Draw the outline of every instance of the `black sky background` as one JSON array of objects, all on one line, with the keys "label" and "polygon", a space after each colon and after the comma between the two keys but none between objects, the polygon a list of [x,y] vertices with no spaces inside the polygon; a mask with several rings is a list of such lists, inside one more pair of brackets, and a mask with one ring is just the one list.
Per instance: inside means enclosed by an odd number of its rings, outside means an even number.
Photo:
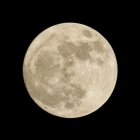
[{"label": "black sky background", "polygon": [[[2,105],[4,113],[2,113],[3,118],[2,120],[4,124],[3,127],[4,132],[11,133],[11,136],[17,136],[18,133],[21,136],[26,136],[30,135],[34,136],[39,135],[45,137],[53,132],[53,136],[63,136],[64,134],[72,138],[76,135],[80,137],[84,135],[95,137],[104,137],[109,138],[133,135],[135,137],[137,123],[135,120],[137,115],[136,102],[134,101],[135,91],[132,87],[133,80],[132,72],[136,66],[132,60],[134,54],[132,50],[132,45],[131,41],[136,30],[137,16],[134,12],[135,6],[127,2],[127,4],[116,2],[103,3],[99,1],[98,3],[81,2],[77,4],[74,2],[67,2],[57,3],[54,0],[54,3],[43,3],[39,2],[30,4],[21,2],[10,3],[4,8],[2,16],[3,20],[2,20],[5,40],[3,45],[4,51],[0,54],[3,57],[2,62],[4,65],[4,72],[6,72],[6,76],[4,77],[6,86],[2,93],[5,97],[2,99]],[[30,97],[28,94],[23,81],[22,70],[23,59],[27,49],[34,38],[43,30],[53,25],[65,22],[75,22],[84,24],[93,28],[102,34],[110,43],[116,55],[118,66],[118,77],[115,89],[109,100],[97,111],[85,117],[74,119],[66,119],[53,116],[47,113],[38,107]],[[137,47],[133,43],[133,48]]]}]

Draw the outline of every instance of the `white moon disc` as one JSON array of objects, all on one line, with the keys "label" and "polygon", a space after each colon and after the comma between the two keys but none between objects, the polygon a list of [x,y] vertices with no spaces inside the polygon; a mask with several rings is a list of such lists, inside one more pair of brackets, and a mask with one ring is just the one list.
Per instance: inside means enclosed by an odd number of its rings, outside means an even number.
[{"label": "white moon disc", "polygon": [[36,37],[33,41],[29,47],[24,59],[23,68],[23,75],[25,84],[28,91],[31,97],[42,109],[51,114],[61,117],[68,118],[72,118],[81,117],[89,114],[95,111],[101,107],[108,99],[112,93],[116,83],[117,77],[117,63],[115,55],[110,45],[106,39],[99,33],[95,30],[89,27],[82,24],[76,23],[61,23],[53,26],[45,30]]}]

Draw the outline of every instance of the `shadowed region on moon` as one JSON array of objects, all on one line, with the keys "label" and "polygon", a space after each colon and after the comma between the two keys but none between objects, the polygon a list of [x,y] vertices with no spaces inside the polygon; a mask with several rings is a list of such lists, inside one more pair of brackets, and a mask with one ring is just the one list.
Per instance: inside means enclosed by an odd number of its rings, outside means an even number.
[{"label": "shadowed region on moon", "polygon": [[92,52],[92,50],[91,46],[87,43],[80,43],[79,47],[78,45],[77,48],[76,53],[76,57],[82,60],[92,59],[91,58],[91,57],[89,53],[91,50]]},{"label": "shadowed region on moon", "polygon": [[100,52],[98,53],[103,53],[104,51],[103,44],[102,46],[101,42],[97,41],[95,41],[93,45],[95,51]]},{"label": "shadowed region on moon", "polygon": [[85,37],[90,38],[92,37],[92,33],[88,30],[83,30],[82,33]]},{"label": "shadowed region on moon", "polygon": [[[49,106],[54,107],[59,104],[59,103],[63,101],[64,103],[65,101],[66,107],[68,103],[69,105],[69,103],[74,105],[74,104],[78,104],[80,99],[84,97],[86,91],[82,89],[80,85],[75,85],[77,84],[73,85],[69,84],[69,85],[58,87],[60,86],[54,85],[56,86],[52,85],[47,85],[46,83],[45,87],[43,84],[45,83],[40,83],[38,87],[36,87],[32,85],[32,87],[34,90],[30,93],[33,94],[35,98],[39,99],[44,104]],[[51,90],[52,93],[47,93],[50,91],[46,90],[49,88],[47,87],[51,88],[52,92]],[[70,106],[69,107],[70,109]]]},{"label": "shadowed region on moon", "polygon": [[[74,107],[74,104],[79,102],[77,101],[84,96],[83,95],[87,92],[81,88],[80,84],[78,85],[74,84],[70,84],[68,80],[70,77],[72,73],[68,73],[67,70],[68,68],[71,64],[71,62],[68,62],[66,58],[64,61],[65,61],[63,69],[60,69],[60,66],[59,61],[54,59],[52,54],[47,51],[43,51],[35,63],[36,69],[36,73],[34,78],[39,80],[39,84],[36,88],[36,86],[32,84],[32,89],[35,89],[30,93],[36,98],[41,100],[43,104],[48,105],[52,107],[54,107],[60,103],[61,101],[65,102],[65,107],[67,108]],[[60,54],[64,57],[68,57],[71,53],[68,52],[69,48],[65,46],[62,45],[64,49],[64,51],[60,46],[59,48]],[[54,75],[60,72],[62,76],[57,78],[60,80],[59,83],[53,84],[55,85],[49,83],[49,80],[54,77],[56,76]],[[62,86],[62,84],[60,84],[64,82],[67,83],[65,86]],[[46,89],[51,88],[51,93],[47,93],[50,92]],[[73,46],[69,43],[65,44],[70,46]],[[67,54],[66,56],[65,53],[65,48],[67,48],[66,52]],[[70,100],[70,95],[72,98],[72,103]],[[55,61],[55,65],[54,63]],[[45,79],[46,77],[46,81]]]},{"label": "shadowed region on moon", "polygon": [[37,62],[35,63],[36,69],[38,74],[40,74],[44,76],[49,76],[49,77],[53,75],[53,74],[57,71],[55,70],[59,68],[59,64],[55,65],[54,64],[53,65],[54,61],[52,58],[51,54],[47,52],[45,52],[41,54],[38,58]]},{"label": "shadowed region on moon", "polygon": [[72,54],[76,54],[74,55],[81,60],[85,60],[84,61],[88,59],[91,59],[89,52],[92,51],[92,48],[88,43],[80,42],[81,43],[77,46],[72,43],[66,43],[68,42],[64,43],[58,46],[57,47],[58,50],[63,57],[68,57],[72,55]]},{"label": "shadowed region on moon", "polygon": [[[32,50],[29,49],[27,54],[24,60],[23,70],[23,74],[26,87],[33,100],[42,108],[46,111],[54,115],[61,117],[72,118],[84,116],[90,114],[96,110],[104,104],[111,94],[115,85],[117,74],[117,69],[116,60],[114,55],[110,53],[110,58],[107,49],[103,45],[107,43],[102,41],[99,34],[98,39],[93,41],[95,35],[95,31],[84,26],[80,24],[68,23],[63,24],[59,24],[58,29],[56,25],[50,28],[48,33],[46,29],[41,36],[40,34],[34,42],[38,43],[31,44],[30,48],[32,48]],[[110,65],[111,60],[109,61],[107,60],[111,58],[114,65]],[[108,75],[109,71],[113,76]],[[104,91],[101,87],[105,87]]]},{"label": "shadowed region on moon", "polygon": [[76,48],[71,42],[67,42],[63,43],[61,45],[57,46],[57,48],[60,53],[63,57],[67,57],[71,55],[75,52]]},{"label": "shadowed region on moon", "polygon": [[104,64],[104,60],[100,59],[102,58],[97,58],[96,60],[98,65],[103,65]]}]

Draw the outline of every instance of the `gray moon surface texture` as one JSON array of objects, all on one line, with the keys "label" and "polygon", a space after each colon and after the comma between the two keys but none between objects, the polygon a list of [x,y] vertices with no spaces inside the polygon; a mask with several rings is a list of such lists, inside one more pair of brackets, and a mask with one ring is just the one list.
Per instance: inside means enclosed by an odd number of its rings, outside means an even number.
[{"label": "gray moon surface texture", "polygon": [[116,83],[117,77],[117,73],[118,69],[115,54],[111,46],[107,40],[98,32],[92,28],[82,24],[76,23],[61,23],[48,28],[42,32],[33,40],[28,49],[25,55],[23,66],[23,76],[25,85],[30,96],[40,108],[51,114],[59,117],[68,118],[73,118],[82,117],[92,113],[98,109],[108,100],[114,89]]}]

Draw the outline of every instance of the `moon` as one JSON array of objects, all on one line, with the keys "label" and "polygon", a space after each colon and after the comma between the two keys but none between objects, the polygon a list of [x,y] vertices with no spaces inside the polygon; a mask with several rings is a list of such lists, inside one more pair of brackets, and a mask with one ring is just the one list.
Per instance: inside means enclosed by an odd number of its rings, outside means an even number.
[{"label": "moon", "polygon": [[112,93],[114,89],[116,83],[117,77],[117,62],[114,51],[108,41],[98,32],[89,26],[77,23],[61,23],[48,28],[42,32],[33,40],[28,49],[25,55],[23,65],[23,76],[25,85],[30,96],[38,106],[47,112],[51,114],[59,117],[68,118],[76,118],[85,116],[90,114],[94,112],[102,106],[108,100]]}]

